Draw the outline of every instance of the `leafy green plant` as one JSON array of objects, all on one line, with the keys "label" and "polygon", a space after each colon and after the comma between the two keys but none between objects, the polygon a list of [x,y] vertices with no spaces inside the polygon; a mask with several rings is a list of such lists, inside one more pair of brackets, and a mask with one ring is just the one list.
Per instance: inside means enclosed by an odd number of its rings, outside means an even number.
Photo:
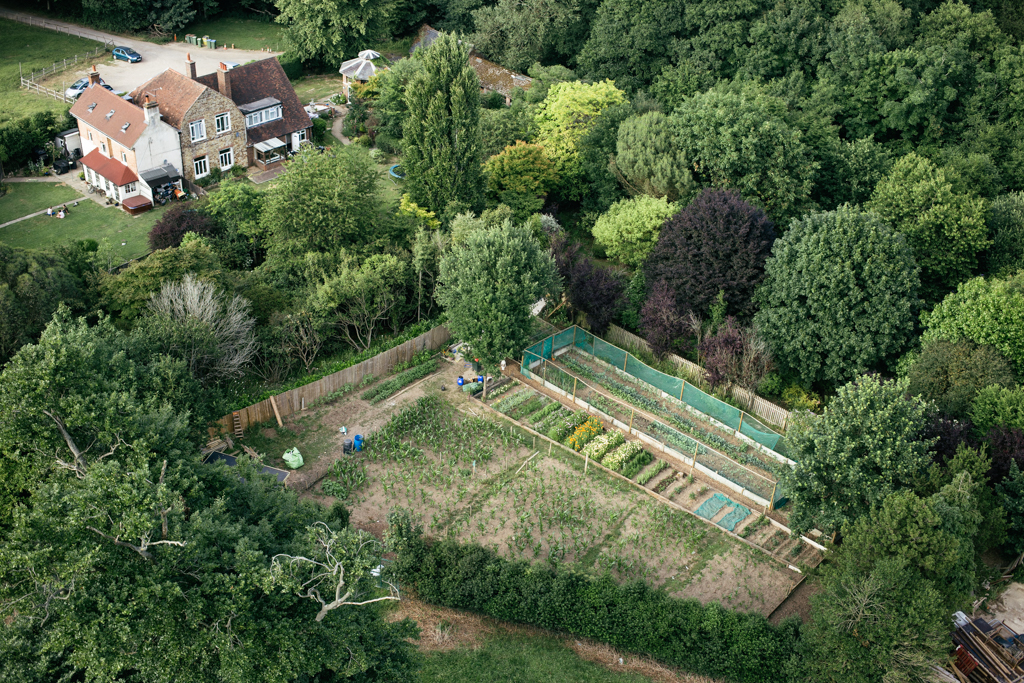
[{"label": "leafy green plant", "polygon": [[656,460],[652,467],[642,472],[637,479],[637,483],[644,486],[668,466],[666,462],[662,460]]},{"label": "leafy green plant", "polygon": [[492,407],[499,412],[507,414],[511,410],[537,395],[533,390],[525,389],[524,390],[508,396],[494,404]]},{"label": "leafy green plant", "polygon": [[334,462],[328,472],[328,477],[321,484],[321,489],[324,494],[344,500],[356,490],[366,484],[367,478],[363,464],[348,456],[343,456],[342,458]]},{"label": "leafy green plant", "polygon": [[394,394],[407,385],[428,375],[437,369],[437,361],[431,360],[420,365],[409,369],[365,392],[361,398],[368,401],[372,404],[377,404]]}]

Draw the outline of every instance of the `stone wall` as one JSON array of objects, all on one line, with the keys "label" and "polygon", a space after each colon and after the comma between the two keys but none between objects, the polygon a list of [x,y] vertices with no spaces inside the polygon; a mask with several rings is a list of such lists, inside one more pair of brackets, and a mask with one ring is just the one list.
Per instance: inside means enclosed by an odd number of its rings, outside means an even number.
[{"label": "stone wall", "polygon": [[[206,155],[210,172],[219,167],[219,155],[221,151],[230,147],[234,153],[234,165],[248,166],[246,146],[247,141],[244,116],[233,102],[216,91],[207,88],[190,108],[182,120],[181,143],[184,176],[192,181],[196,180],[193,161],[199,157]],[[192,143],[189,124],[201,118],[205,121],[207,139]],[[229,111],[231,127],[229,131],[217,135],[215,115]]]}]

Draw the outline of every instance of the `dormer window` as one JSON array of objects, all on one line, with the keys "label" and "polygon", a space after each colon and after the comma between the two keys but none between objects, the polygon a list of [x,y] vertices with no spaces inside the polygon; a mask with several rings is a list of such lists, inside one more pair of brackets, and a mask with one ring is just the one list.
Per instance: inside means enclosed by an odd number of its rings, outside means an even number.
[{"label": "dormer window", "polygon": [[112,109],[106,116],[105,118],[108,120],[115,114],[115,110]]},{"label": "dormer window", "polygon": [[281,119],[283,114],[282,109],[281,102],[274,98],[265,98],[255,102],[239,106],[239,108],[245,115],[246,128],[250,128],[274,120]]},{"label": "dormer window", "polygon": [[121,128],[121,133],[126,132],[131,124],[130,123],[125,123]]},{"label": "dormer window", "polygon": [[97,107],[97,103],[95,102],[94,102],[89,105],[88,110],[91,113]]}]

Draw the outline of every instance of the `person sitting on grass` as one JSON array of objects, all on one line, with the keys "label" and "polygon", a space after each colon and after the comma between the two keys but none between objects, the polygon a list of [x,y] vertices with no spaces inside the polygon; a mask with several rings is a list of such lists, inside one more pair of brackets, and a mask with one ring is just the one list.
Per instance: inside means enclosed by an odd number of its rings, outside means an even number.
[{"label": "person sitting on grass", "polygon": [[62,210],[58,212],[58,218],[63,219],[65,216],[65,214],[63,210]]},{"label": "person sitting on grass", "polygon": [[48,207],[47,212],[46,212],[48,217],[53,217],[54,214],[53,209],[52,207]]}]

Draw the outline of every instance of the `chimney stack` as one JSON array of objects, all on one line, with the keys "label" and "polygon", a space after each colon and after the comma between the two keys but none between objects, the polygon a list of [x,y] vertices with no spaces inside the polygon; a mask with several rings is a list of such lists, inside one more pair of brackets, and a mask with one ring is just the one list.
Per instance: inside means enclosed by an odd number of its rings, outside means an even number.
[{"label": "chimney stack", "polygon": [[98,71],[95,65],[93,65],[92,70],[89,74],[89,85],[98,85],[100,82],[100,76]]},{"label": "chimney stack", "polygon": [[192,80],[197,80],[196,63],[191,59],[190,53],[187,53],[186,58],[186,71],[185,75]]},{"label": "chimney stack", "polygon": [[231,99],[231,88],[230,73],[227,66],[221,61],[217,74],[218,88],[220,93],[229,99]]},{"label": "chimney stack", "polygon": [[153,125],[160,121],[160,115],[158,103],[146,94],[143,105],[144,113],[144,120],[147,126]]}]

